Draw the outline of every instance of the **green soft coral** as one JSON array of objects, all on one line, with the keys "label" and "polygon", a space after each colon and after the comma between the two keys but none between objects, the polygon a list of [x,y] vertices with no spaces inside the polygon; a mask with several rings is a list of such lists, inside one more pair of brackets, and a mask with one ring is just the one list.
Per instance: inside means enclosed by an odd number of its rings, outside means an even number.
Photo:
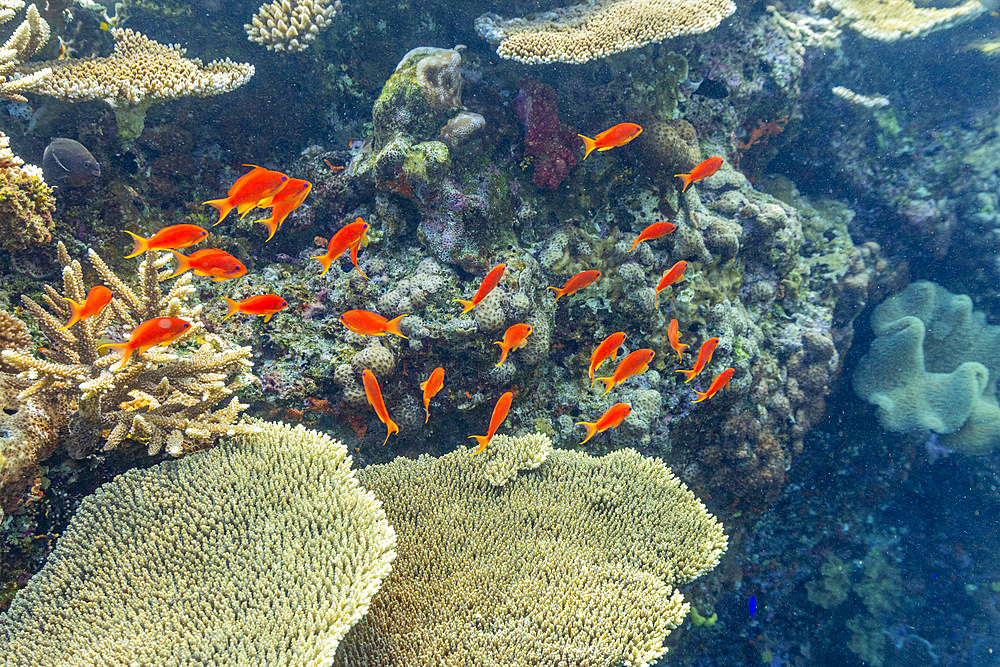
[{"label": "green soft coral", "polygon": [[873,311],[871,322],[877,337],[854,373],[854,389],[861,397],[878,406],[880,422],[886,429],[896,432],[930,431],[942,435],[941,442],[946,447],[969,454],[986,454],[1000,444],[1000,407],[996,395],[997,374],[1000,370],[1000,326],[987,325],[983,313],[973,311],[971,299],[964,295],[954,295],[934,283],[920,280],[899,294],[888,299]]}]

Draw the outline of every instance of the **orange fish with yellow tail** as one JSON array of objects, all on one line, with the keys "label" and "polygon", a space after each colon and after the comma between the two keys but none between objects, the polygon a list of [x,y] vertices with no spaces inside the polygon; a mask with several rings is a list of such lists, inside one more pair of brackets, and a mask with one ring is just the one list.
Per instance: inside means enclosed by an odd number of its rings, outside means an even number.
[{"label": "orange fish with yellow tail", "polygon": [[584,444],[596,434],[612,428],[619,426],[624,419],[631,413],[632,409],[631,405],[624,403],[616,403],[610,407],[596,422],[579,422],[575,425],[584,425],[586,429],[587,434],[585,438],[580,444]]},{"label": "orange fish with yellow tail", "polygon": [[717,172],[725,161],[720,157],[711,157],[698,164],[690,173],[673,175],[683,179],[683,184],[682,193],[686,190],[688,186],[712,175]]},{"label": "orange fish with yellow tail", "polygon": [[395,422],[390,418],[384,402],[379,384],[373,373],[369,369],[365,368],[362,373],[363,384],[368,402],[374,409],[378,418],[387,426],[387,435],[383,445],[387,444],[389,437],[394,433],[398,433],[399,429]]},{"label": "orange fish with yellow tail", "polygon": [[676,263],[667,271],[663,275],[654,289],[654,304],[658,311],[658,294],[671,285],[683,279],[685,271],[688,265],[686,261],[681,260]]},{"label": "orange fish with yellow tail", "polygon": [[118,350],[121,355],[121,360],[113,370],[121,370],[135,352],[140,354],[157,345],[167,344],[177,339],[191,327],[191,323],[184,319],[172,317],[157,317],[146,321],[137,326],[132,332],[128,341],[123,343],[109,343],[98,346],[98,350],[108,347]]},{"label": "orange fish with yellow tail", "polygon": [[691,345],[680,343],[680,333],[678,319],[672,319],[668,326],[668,337],[669,343],[672,348],[678,355],[679,363],[683,361],[683,352]]},{"label": "orange fish with yellow tail", "polygon": [[599,377],[597,379],[605,383],[606,389],[601,396],[605,395],[627,378],[644,373],[648,368],[650,363],[655,356],[655,352],[651,349],[640,349],[634,351],[625,357],[619,364],[612,377]]},{"label": "orange fish with yellow tail", "polygon": [[626,252],[631,252],[636,249],[639,243],[645,241],[654,240],[673,232],[678,228],[675,224],[665,221],[651,224],[644,229],[635,240],[630,249]]},{"label": "orange fish with yellow tail", "polygon": [[532,333],[532,328],[529,324],[519,323],[511,326],[506,330],[502,341],[496,341],[493,343],[499,345],[502,351],[500,359],[496,365],[497,368],[504,363],[510,351],[518,349],[526,344],[526,339]]},{"label": "orange fish with yellow tail", "polygon": [[677,370],[676,372],[682,373],[686,375],[685,383],[689,382],[703,370],[710,361],[715,350],[720,341],[719,337],[713,337],[705,341],[701,347],[693,369],[689,370]]},{"label": "orange fish with yellow tail", "polygon": [[69,302],[71,310],[71,317],[67,324],[56,330],[63,330],[67,329],[77,322],[100,314],[111,301],[113,297],[112,293],[106,286],[98,285],[91,288],[82,304],[78,303],[72,299],[67,297],[62,297]]},{"label": "orange fish with yellow tail", "polygon": [[432,372],[428,379],[420,384],[420,388],[423,392],[423,399],[426,414],[425,421],[425,425],[429,420],[429,404],[431,399],[443,389],[444,369],[441,367],[437,367]]},{"label": "orange fish with yellow tail", "polygon": [[561,288],[551,287],[546,288],[555,291],[557,295],[555,301],[557,302],[561,297],[570,295],[588,286],[593,283],[601,277],[601,271],[597,270],[587,270],[579,273],[569,279]]},{"label": "orange fish with yellow tail", "polygon": [[409,315],[404,314],[390,320],[373,312],[364,310],[351,310],[341,314],[340,321],[350,330],[361,335],[372,336],[383,336],[387,334],[393,334],[405,339],[409,337],[402,334],[399,329],[399,325],[402,319]]},{"label": "orange fish with yellow tail", "polygon": [[691,403],[698,403],[714,396],[719,391],[724,388],[728,384],[735,372],[735,369],[730,367],[717,375],[714,379],[706,392],[702,392],[694,390],[699,397]]},{"label": "orange fish with yellow tail", "polygon": [[233,208],[244,215],[261,201],[275,195],[285,184],[288,178],[285,174],[253,165],[242,165],[254,167],[251,171],[239,178],[228,191],[227,197],[203,202],[202,205],[209,205],[217,209],[220,214],[219,220],[212,226],[220,224]]},{"label": "orange fish with yellow tail", "polygon": [[594,374],[603,363],[609,358],[613,361],[616,360],[618,351],[627,336],[624,332],[616,332],[605,338],[594,350],[591,356],[588,372],[588,376],[591,380],[590,385],[593,386],[593,382]]},{"label": "orange fish with yellow tail", "polygon": [[220,249],[213,248],[200,250],[186,256],[175,250],[168,250],[177,257],[178,267],[168,278],[174,278],[191,269],[197,276],[207,277],[211,276],[214,282],[218,282],[238,278],[246,274],[246,266],[230,254]]},{"label": "orange fish with yellow tail", "polygon": [[620,123],[597,135],[592,139],[581,134],[577,135],[583,140],[586,151],[583,160],[594,150],[601,151],[606,151],[623,145],[629,142],[638,136],[643,130],[642,126],[632,123]]},{"label": "orange fish with yellow tail", "polygon": [[513,392],[505,392],[498,400],[494,408],[488,430],[486,435],[472,435],[468,437],[478,440],[479,446],[471,455],[477,454],[481,452],[486,448],[499,427],[503,423],[507,416],[512,402],[513,396]]},{"label": "orange fish with yellow tail", "polygon": [[358,216],[354,222],[346,225],[336,232],[329,242],[327,250],[325,254],[312,258],[320,262],[323,269],[320,276],[325,275],[334,260],[338,259],[344,252],[351,250],[353,263],[360,274],[364,276],[357,264],[356,248],[364,241],[369,224]]},{"label": "orange fish with yellow tail", "polygon": [[270,240],[281,226],[288,215],[304,202],[310,191],[312,186],[311,182],[305,180],[290,178],[279,192],[268,200],[258,203],[259,207],[272,207],[271,215],[267,218],[257,221],[265,226],[269,233],[266,242]]},{"label": "orange fish with yellow tail", "polygon": [[127,230],[123,230],[133,238],[134,244],[133,252],[125,257],[127,259],[140,255],[150,250],[183,249],[202,241],[209,233],[200,226],[189,224],[179,224],[164,227],[151,237],[147,239]]},{"label": "orange fish with yellow tail", "polygon": [[505,264],[499,264],[490,270],[484,278],[479,288],[471,300],[454,299],[453,302],[458,302],[463,305],[463,309],[459,316],[460,316],[476,307],[499,283],[504,273],[506,267]]},{"label": "orange fish with yellow tail", "polygon": [[273,315],[285,309],[288,305],[287,301],[275,294],[266,294],[249,297],[240,301],[225,297],[221,297],[228,303],[228,311],[223,321],[227,319],[238,312],[256,316],[264,316],[264,322],[268,322]]}]

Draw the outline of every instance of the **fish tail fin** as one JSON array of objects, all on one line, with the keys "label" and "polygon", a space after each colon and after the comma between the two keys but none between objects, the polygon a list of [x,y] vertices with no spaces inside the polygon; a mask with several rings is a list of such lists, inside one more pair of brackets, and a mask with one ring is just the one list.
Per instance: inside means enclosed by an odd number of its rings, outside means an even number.
[{"label": "fish tail fin", "polygon": [[71,309],[71,318],[67,324],[57,329],[58,330],[66,330],[78,321],[79,321],[83,306],[72,299],[66,297],[62,297],[67,301],[68,301]]},{"label": "fish tail fin", "polygon": [[131,254],[126,255],[124,259],[135,257],[144,253],[149,249],[149,239],[144,238],[128,230],[123,230],[133,238],[134,244],[134,248]]},{"label": "fish tail fin", "polygon": [[691,369],[693,370],[678,370],[674,371],[685,374],[686,380],[685,378],[685,383],[689,382],[698,374],[697,370]]},{"label": "fish tail fin", "polygon": [[394,421],[386,415],[386,419],[387,435],[385,440],[383,443],[383,447],[387,444],[389,437],[394,433],[398,433],[399,431],[398,427]]},{"label": "fish tail fin", "polygon": [[322,270],[319,276],[323,276],[330,268],[332,264],[333,258],[329,252],[322,255],[312,258],[318,261],[322,265]]},{"label": "fish tail fin", "polygon": [[693,182],[694,178],[693,174],[689,173],[683,174],[676,174],[673,176],[678,177],[683,179],[683,183],[682,194],[689,185]]},{"label": "fish tail fin", "polygon": [[218,225],[229,213],[233,207],[228,197],[220,199],[207,201],[202,203],[202,205],[209,205],[218,210],[220,214],[219,220],[212,224],[213,226]]},{"label": "fish tail fin", "polygon": [[606,387],[605,391],[601,395],[602,397],[611,391],[611,390],[615,385],[614,376],[610,377],[600,377],[596,378],[596,379],[605,383]]},{"label": "fish tail fin", "polygon": [[479,443],[479,447],[471,454],[473,456],[481,452],[486,448],[489,443],[491,439],[489,435],[470,435],[469,438],[475,439]]},{"label": "fish tail fin", "polygon": [[559,299],[565,294],[565,290],[563,288],[551,287],[547,287],[547,289],[550,289],[555,291],[557,295],[555,300],[557,303]]},{"label": "fish tail fin", "polygon": [[581,134],[577,134],[583,141],[585,145],[585,156],[581,159],[585,160],[590,153],[597,148],[595,139],[590,138],[585,136]]},{"label": "fish tail fin", "polygon": [[404,314],[386,322],[384,331],[387,333],[391,333],[405,339],[409,338],[400,332],[399,325],[403,318],[409,315]]},{"label": "fish tail fin", "polygon": [[453,302],[458,302],[463,305],[463,310],[458,316],[464,315],[466,313],[472,310],[476,305],[472,300],[453,299]]},{"label": "fish tail fin", "polygon": [[701,392],[697,390],[692,390],[697,394],[698,398],[691,403],[698,403],[705,400],[710,397],[709,392]]},{"label": "fish tail fin", "polygon": [[97,350],[99,350],[106,347],[115,349],[121,354],[121,358],[118,364],[114,367],[108,369],[115,371],[120,370],[128,361],[132,355],[134,349],[126,342],[124,343],[109,343],[98,346]]},{"label": "fish tail fin", "polygon": [[239,302],[233,299],[226,297],[222,297],[227,303],[228,307],[228,311],[223,320],[224,321],[236,313],[240,311],[240,306]]},{"label": "fish tail fin", "polygon": [[500,359],[494,367],[498,367],[504,363],[509,352],[509,348],[505,347],[501,341],[496,341],[493,343],[499,345],[502,351]]},{"label": "fish tail fin", "polygon": [[585,426],[587,434],[584,440],[580,444],[584,444],[590,439],[597,433],[597,429],[596,422],[579,422],[575,425],[581,425]]},{"label": "fish tail fin", "polygon": [[177,259],[178,265],[174,273],[167,277],[172,278],[181,275],[192,268],[189,258],[176,250],[169,249],[168,251],[174,254]]}]

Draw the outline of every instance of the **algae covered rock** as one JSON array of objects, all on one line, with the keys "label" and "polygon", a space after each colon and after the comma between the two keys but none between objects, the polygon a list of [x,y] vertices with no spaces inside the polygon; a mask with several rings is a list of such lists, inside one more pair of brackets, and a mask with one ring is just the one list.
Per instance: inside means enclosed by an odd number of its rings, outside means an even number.
[{"label": "algae covered rock", "polygon": [[879,305],[872,314],[871,323],[877,337],[854,373],[853,384],[858,395],[879,407],[879,418],[884,428],[897,432],[930,431],[941,434],[942,445],[969,454],[986,454],[1000,443],[1000,408],[996,395],[997,374],[1000,369],[1000,327],[986,324],[984,313],[973,311],[969,296],[952,294],[941,286],[920,280]]}]

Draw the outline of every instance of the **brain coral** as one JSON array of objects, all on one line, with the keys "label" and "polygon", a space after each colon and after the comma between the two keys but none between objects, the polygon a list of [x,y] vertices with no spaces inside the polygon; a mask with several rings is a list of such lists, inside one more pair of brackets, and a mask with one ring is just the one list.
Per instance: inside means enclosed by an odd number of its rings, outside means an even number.
[{"label": "brain coral", "polygon": [[854,389],[862,397],[879,407],[880,421],[886,429],[898,432],[929,430],[943,435],[940,442],[947,447],[970,454],[986,454],[1000,443],[1000,408],[996,395],[997,374],[1000,369],[1000,326],[987,325],[983,314],[972,310],[972,301],[966,295],[954,295],[934,283],[919,280],[879,305],[872,314],[871,323],[877,337],[867,354],[861,360],[853,378]]},{"label": "brain coral", "polygon": [[549,450],[548,437],[536,434],[514,438],[495,437],[484,456],[471,457],[465,447],[439,458],[397,459],[390,464],[369,466],[358,473],[363,484],[381,498],[399,536],[398,559],[368,614],[349,634],[338,653],[338,664],[359,667],[493,665],[647,665],[666,652],[663,642],[668,631],[681,623],[688,607],[676,587],[715,567],[727,543],[720,524],[662,462],[625,449],[598,459],[576,451]]},{"label": "brain coral", "polygon": [[345,446],[311,430],[265,423],[261,433],[227,443],[207,452],[121,475],[85,500],[44,568],[23,589],[0,620],[0,663],[10,667],[100,665],[328,665],[347,630],[363,615],[395,556],[395,535],[375,497],[358,487]]}]

